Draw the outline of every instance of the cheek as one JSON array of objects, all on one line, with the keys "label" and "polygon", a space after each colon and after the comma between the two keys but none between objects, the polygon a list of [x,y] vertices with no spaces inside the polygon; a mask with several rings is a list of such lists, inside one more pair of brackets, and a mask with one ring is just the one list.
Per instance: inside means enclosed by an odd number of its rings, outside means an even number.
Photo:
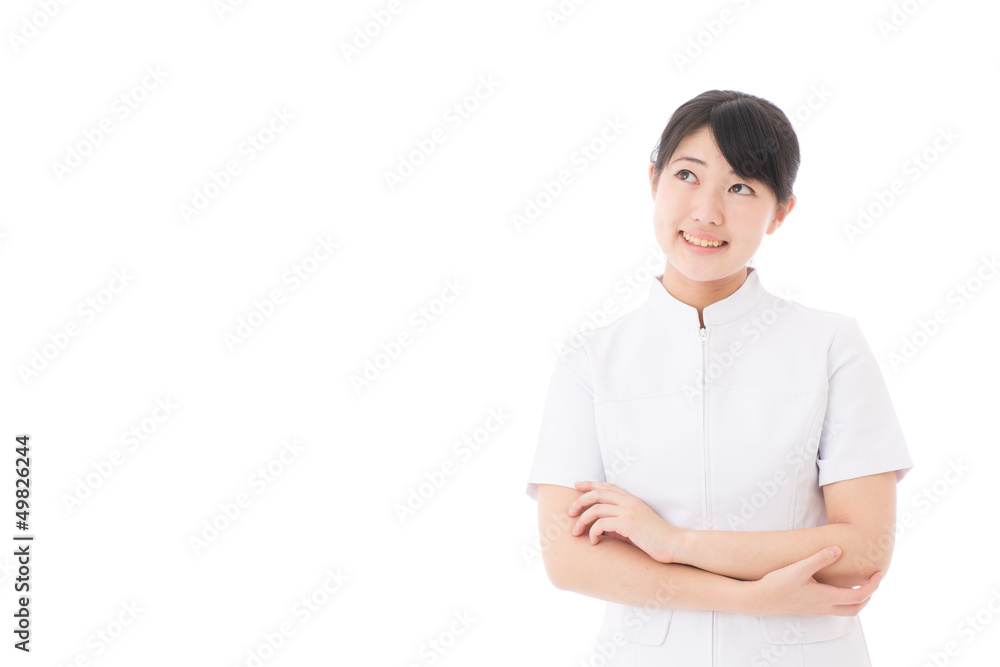
[{"label": "cheek", "polygon": [[659,221],[669,224],[681,216],[685,208],[685,203],[682,197],[672,193],[668,190],[659,192],[654,203],[654,213]]},{"label": "cheek", "polygon": [[757,234],[758,230],[763,233],[772,217],[770,208],[763,202],[755,202],[737,203],[727,209],[727,220],[732,228],[739,229],[739,233],[753,235]]}]

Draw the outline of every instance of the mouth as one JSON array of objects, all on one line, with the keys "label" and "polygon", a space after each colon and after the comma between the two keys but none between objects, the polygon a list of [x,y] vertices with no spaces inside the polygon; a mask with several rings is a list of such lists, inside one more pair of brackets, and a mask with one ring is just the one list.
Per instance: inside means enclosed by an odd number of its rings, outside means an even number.
[{"label": "mouth", "polygon": [[728,242],[724,241],[711,241],[693,236],[682,230],[678,232],[678,233],[688,245],[700,248],[720,248],[728,245]]}]

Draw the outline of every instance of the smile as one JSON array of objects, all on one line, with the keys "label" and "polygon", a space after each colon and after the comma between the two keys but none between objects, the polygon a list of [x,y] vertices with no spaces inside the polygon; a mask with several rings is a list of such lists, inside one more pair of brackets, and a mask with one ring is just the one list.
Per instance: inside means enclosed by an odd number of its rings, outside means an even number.
[{"label": "smile", "polygon": [[681,232],[682,236],[689,244],[702,247],[720,247],[728,243],[725,241],[711,241],[693,236],[685,232]]}]

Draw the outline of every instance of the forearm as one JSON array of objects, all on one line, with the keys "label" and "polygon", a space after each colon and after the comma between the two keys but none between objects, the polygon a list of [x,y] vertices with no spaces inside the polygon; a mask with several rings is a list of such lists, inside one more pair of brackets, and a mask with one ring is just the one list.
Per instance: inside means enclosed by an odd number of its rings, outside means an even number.
[{"label": "forearm", "polygon": [[701,569],[742,580],[758,580],[771,571],[784,567],[809,556],[828,546],[838,546],[844,551],[840,559],[816,573],[814,578],[819,582],[842,587],[861,585],[876,571],[887,566],[887,560],[870,558],[868,540],[855,526],[845,523],[835,523],[816,527],[779,531],[689,531],[685,534],[682,547],[675,560]]},{"label": "forearm", "polygon": [[616,539],[608,538],[593,546],[586,536],[570,536],[548,555],[547,568],[554,584],[559,588],[611,602],[649,608],[720,611],[747,614],[754,608],[756,591],[751,582],[738,580],[686,565],[658,563],[638,548]]}]

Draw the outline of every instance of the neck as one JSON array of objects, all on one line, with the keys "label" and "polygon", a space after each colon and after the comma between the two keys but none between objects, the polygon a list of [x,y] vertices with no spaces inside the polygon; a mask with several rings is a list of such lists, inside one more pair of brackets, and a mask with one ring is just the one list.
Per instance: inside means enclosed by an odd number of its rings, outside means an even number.
[{"label": "neck", "polygon": [[708,281],[700,281],[692,280],[680,273],[671,264],[667,263],[664,272],[662,283],[667,292],[680,301],[697,309],[700,323],[704,328],[703,312],[704,308],[733,294],[740,288],[748,277],[751,270],[747,267],[742,268],[730,276],[716,280]]}]

